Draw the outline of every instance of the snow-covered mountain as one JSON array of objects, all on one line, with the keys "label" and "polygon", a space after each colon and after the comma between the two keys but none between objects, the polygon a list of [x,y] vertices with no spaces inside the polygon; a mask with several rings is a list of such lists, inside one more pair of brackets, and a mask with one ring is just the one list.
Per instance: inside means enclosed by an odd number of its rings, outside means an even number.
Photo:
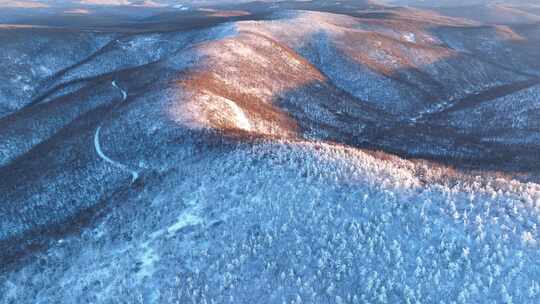
[{"label": "snow-covered mountain", "polygon": [[493,23],[432,10],[388,6],[358,1],[272,1],[213,5],[189,9],[150,8],[143,14],[90,13],[90,17],[28,17],[15,24],[1,24],[0,125],[0,303],[413,303],[537,303],[540,299],[539,239],[540,207],[539,163],[540,147],[540,62],[536,59],[540,43],[540,25],[532,22]]}]

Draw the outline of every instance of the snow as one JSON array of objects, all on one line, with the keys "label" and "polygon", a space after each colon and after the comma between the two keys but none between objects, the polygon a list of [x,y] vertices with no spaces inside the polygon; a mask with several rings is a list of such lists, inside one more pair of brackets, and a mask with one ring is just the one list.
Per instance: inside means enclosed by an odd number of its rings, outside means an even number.
[{"label": "snow", "polygon": [[46,76],[49,76],[53,74],[53,72],[49,67],[43,65],[39,66],[39,68],[40,72]]},{"label": "snow", "polygon": [[200,224],[202,223],[202,219],[199,217],[193,214],[189,213],[183,213],[177,220],[174,224],[168,227],[167,231],[169,234],[173,234],[185,227]]},{"label": "snow", "polygon": [[[327,300],[350,302],[445,302],[457,299],[464,303],[487,303],[503,296],[520,303],[535,303],[539,300],[537,280],[540,270],[535,264],[539,256],[537,245],[529,240],[538,235],[537,225],[540,220],[540,189],[538,185],[480,177],[452,186],[435,182],[425,185],[414,174],[422,167],[398,158],[385,161],[355,149],[328,144],[305,142],[269,142],[241,145],[229,152],[199,154],[176,165],[174,160],[168,163],[180,171],[165,177],[164,182],[175,186],[169,189],[161,187],[161,194],[146,193],[134,204],[118,211],[122,213],[135,208],[137,217],[121,223],[106,221],[107,229],[120,229],[119,234],[129,233],[134,239],[128,243],[117,242],[107,236],[78,240],[72,237],[64,245],[71,249],[52,247],[48,254],[52,260],[56,255],[82,276],[96,266],[91,262],[60,254],[64,250],[86,250],[86,243],[101,245],[89,253],[95,260],[120,266],[114,280],[101,277],[111,289],[106,296],[101,289],[87,285],[82,278],[74,280],[86,287],[83,298],[99,295],[111,301],[116,296],[143,293],[153,294],[159,302],[181,301],[243,303],[262,298],[281,302],[299,298],[308,303],[322,303]],[[62,273],[30,264],[23,272],[13,272],[7,277],[17,285],[25,279],[24,272],[35,272],[37,280],[16,291],[18,297],[31,297],[36,290],[46,290],[40,296],[49,299],[68,294],[68,289],[59,289],[56,280],[64,280]],[[117,280],[134,277],[135,281],[126,285]],[[132,256],[141,266],[132,271]],[[436,170],[428,169],[426,177],[437,176]],[[180,143],[178,149],[187,149],[186,143]],[[157,232],[149,235],[145,232],[154,228]]]},{"label": "snow", "polygon": [[403,35],[403,39],[408,42],[415,43],[416,43],[416,35],[413,33],[407,33]]},{"label": "snow", "polygon": [[190,9],[188,6],[181,4],[176,4],[172,6],[172,7],[177,9],[181,11],[186,11]]},{"label": "snow", "polygon": [[[100,133],[103,126],[103,124],[98,126],[94,135],[94,142],[93,140],[95,150],[99,157],[106,162],[123,171],[131,174],[132,178],[132,183],[138,179],[139,175],[137,171],[129,169],[127,166],[111,159],[104,153],[101,147],[100,137]],[[126,91],[122,89],[117,85],[116,81],[112,81],[112,86],[117,89],[121,91],[122,97],[121,103],[122,102],[126,101],[127,97]]]},{"label": "snow", "polygon": [[[534,142],[538,137],[537,132],[531,132],[526,135],[516,136],[518,130],[525,130],[537,126],[535,113],[540,110],[540,103],[538,102],[540,95],[540,85],[532,85],[532,86],[498,98],[449,113],[439,119],[440,123],[463,129],[471,129],[477,131],[481,130],[487,134],[483,139],[504,142],[509,144]],[[508,134],[502,131],[492,132],[492,130],[505,130],[512,131]],[[446,106],[452,106],[451,102]]]},{"label": "snow", "polygon": [[[540,185],[507,177],[457,172],[443,166],[376,153],[321,140],[322,128],[312,130],[310,139],[229,139],[207,129],[227,130],[228,126],[256,134],[265,122],[257,121],[236,102],[203,89],[196,91],[179,85],[174,77],[129,96],[134,99],[114,115],[108,116],[84,138],[83,154],[93,139],[95,153],[82,168],[75,188],[88,205],[68,199],[51,207],[58,216],[106,200],[100,216],[76,233],[66,235],[29,256],[21,266],[0,275],[0,302],[40,302],[215,303],[489,303],[497,302],[540,303],[539,261]],[[344,88],[362,97],[371,97],[368,91],[377,91],[393,103],[399,90],[381,77],[335,56],[340,47],[335,41],[353,19],[337,18],[319,13],[287,12],[279,16],[296,19],[227,24],[189,36],[199,42],[193,49],[173,48],[175,55],[158,63],[170,73],[205,67],[212,73],[220,72],[207,61],[214,59],[239,60],[247,57],[259,62],[265,57],[237,37],[249,37],[248,30],[278,37],[323,69]],[[2,219],[0,234],[3,240],[11,233],[23,233],[32,222],[45,223],[47,203],[61,202],[71,179],[69,166],[58,181],[46,180],[41,186],[52,192],[34,192],[16,214],[38,214],[25,222],[23,217]],[[135,53],[153,48],[161,37],[128,37],[122,41],[126,52],[135,52],[129,60],[111,61],[100,69],[83,68],[68,77],[98,73],[121,66],[143,64],[161,56],[158,52],[139,57]],[[495,102],[494,107],[519,106],[525,119],[511,123],[517,127],[530,124],[525,114],[534,109],[533,91]],[[135,181],[140,173],[106,155],[102,148],[104,137],[108,148],[129,161],[141,164],[141,185],[124,186],[116,176],[128,171]],[[262,98],[292,88],[298,83],[283,85],[277,81],[264,87],[249,87],[243,91]],[[114,89],[118,105],[128,98],[127,89],[113,81],[109,86]],[[312,105],[307,107],[320,124],[330,121],[328,113]],[[425,109],[415,120],[451,105],[443,101]],[[234,89],[236,78],[214,76]],[[313,34],[310,46],[295,38]],[[318,22],[327,23],[327,33],[318,33]],[[281,66],[297,68],[299,62],[291,59]],[[385,63],[385,53],[368,53]],[[262,48],[267,39],[252,44]],[[463,93],[475,92],[467,86]],[[118,58],[113,51],[107,58]]]},{"label": "snow", "polygon": [[235,125],[239,128],[247,131],[251,130],[251,125],[248,118],[242,110],[242,109],[238,107],[235,103],[229,100],[225,100],[225,102],[230,109],[231,109],[233,116],[233,120],[235,121]]},{"label": "snow", "polygon": [[141,264],[140,269],[137,273],[138,278],[142,279],[146,277],[151,277],[155,270],[155,263],[159,261],[159,257],[154,249],[147,243],[143,243],[140,250],[141,254],[140,259]]}]

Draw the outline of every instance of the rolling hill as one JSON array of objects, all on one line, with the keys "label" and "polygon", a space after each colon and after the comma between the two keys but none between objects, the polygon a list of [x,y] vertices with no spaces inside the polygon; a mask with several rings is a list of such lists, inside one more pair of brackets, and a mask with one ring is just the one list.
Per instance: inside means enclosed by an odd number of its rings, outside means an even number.
[{"label": "rolling hill", "polygon": [[372,2],[285,1],[211,5],[195,11],[161,9],[148,16],[74,26],[39,21],[0,25],[0,60],[5,72],[0,75],[0,303],[62,302],[223,303],[323,303],[472,302],[536,303],[540,299],[538,229],[540,218],[540,187],[538,183],[540,63],[535,59],[540,43],[540,25],[530,22],[494,23],[441,11],[383,5]]}]

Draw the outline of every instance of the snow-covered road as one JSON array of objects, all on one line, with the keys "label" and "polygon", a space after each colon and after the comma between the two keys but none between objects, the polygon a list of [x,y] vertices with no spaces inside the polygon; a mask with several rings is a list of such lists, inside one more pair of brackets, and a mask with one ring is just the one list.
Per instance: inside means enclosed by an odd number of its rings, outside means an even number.
[{"label": "snow-covered road", "polygon": [[[108,157],[102,150],[99,137],[100,137],[100,132],[103,126],[103,121],[96,130],[94,137],[94,146],[97,153],[100,158],[110,164],[119,169],[123,171],[131,174],[132,178],[132,182],[134,182],[138,179],[139,175],[137,171],[129,169],[127,166]],[[125,102],[127,99],[127,92],[121,88],[117,85],[116,81],[112,81],[112,86],[116,88],[121,91],[122,97],[122,102]]]}]

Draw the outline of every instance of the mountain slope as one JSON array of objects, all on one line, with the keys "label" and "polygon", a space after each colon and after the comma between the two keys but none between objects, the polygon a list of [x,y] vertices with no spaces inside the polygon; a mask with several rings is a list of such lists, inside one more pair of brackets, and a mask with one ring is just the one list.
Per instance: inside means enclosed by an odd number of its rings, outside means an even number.
[{"label": "mountain slope", "polygon": [[[23,53],[20,63],[2,59],[13,77],[33,74],[24,83],[0,86],[0,103],[5,109],[0,124],[0,303],[64,302],[233,303],[315,303],[440,302],[456,299],[463,303],[513,302],[536,303],[540,300],[538,235],[540,191],[538,183],[538,69],[532,53],[538,42],[535,27],[493,26],[409,8],[358,8],[345,13],[330,5],[324,13],[318,1],[311,10],[278,10],[189,29],[166,22],[167,31],[130,29],[83,31],[63,35],[51,28],[18,29],[13,43],[9,43],[12,28],[4,30],[5,54]],[[30,73],[37,63],[51,70],[46,74]],[[253,3],[242,7],[249,12],[271,4]],[[41,38],[49,49],[33,41],[33,32]],[[474,44],[479,37],[492,43]],[[21,84],[30,88],[22,94]]]}]

